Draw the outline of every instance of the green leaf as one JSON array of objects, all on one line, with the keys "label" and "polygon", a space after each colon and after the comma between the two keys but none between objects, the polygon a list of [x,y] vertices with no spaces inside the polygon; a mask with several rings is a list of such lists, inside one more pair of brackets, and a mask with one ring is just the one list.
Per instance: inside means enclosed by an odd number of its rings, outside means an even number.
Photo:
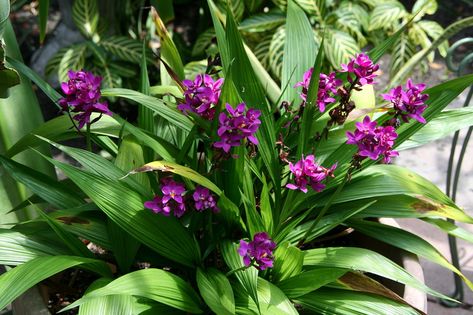
[{"label": "green leaf", "polygon": [[274,254],[275,259],[274,263],[273,272],[273,282],[279,282],[299,274],[302,270],[304,255],[302,251],[296,247],[284,242],[285,243],[279,244]]},{"label": "green leaf", "polygon": [[189,131],[192,129],[192,123],[189,118],[176,110],[171,108],[163,101],[154,97],[149,96],[132,90],[126,89],[102,89],[102,96],[119,97],[131,100],[136,102],[156,112],[157,114],[176,126],[177,127]]},{"label": "green leaf", "polygon": [[190,285],[181,278],[171,273],[159,269],[149,268],[129,273],[114,280],[102,287],[85,294],[82,298],[76,301],[62,310],[63,311],[69,310],[96,298],[117,295],[124,295],[144,297],[187,312],[197,314],[202,313],[201,306],[201,302],[197,294]]},{"label": "green leaf", "polygon": [[358,231],[373,238],[402,249],[429,260],[437,264],[454,272],[463,279],[464,282],[473,290],[473,284],[460,271],[447,261],[447,259],[433,246],[422,238],[416,235],[402,229],[375,222],[353,220],[348,223]]},{"label": "green leaf", "polygon": [[86,247],[83,242],[63,228],[61,224],[51,218],[45,213],[37,207],[35,209],[39,214],[47,223],[56,234],[62,241],[71,251],[75,255],[81,257],[94,258],[93,253]]},{"label": "green leaf", "polygon": [[409,38],[408,34],[402,33],[399,37],[395,43],[392,51],[392,55],[390,63],[390,72],[391,76],[395,75],[404,64],[415,54],[416,50],[414,45]]},{"label": "green leaf", "polygon": [[227,7],[227,5],[230,6],[231,12],[234,17],[236,21],[240,21],[243,15],[245,7],[244,4],[244,0],[228,0],[230,1],[224,0],[216,0],[215,3],[220,11],[224,13],[224,15],[226,15]]},{"label": "green leaf", "polygon": [[46,35],[46,30],[48,17],[49,5],[50,5],[49,0],[41,0],[39,3],[39,23],[40,37],[40,41],[42,44]]},{"label": "green leaf", "polygon": [[[115,165],[105,158],[86,150],[62,145],[58,144],[43,137],[38,137],[47,142],[71,157],[81,164],[84,169],[90,172],[112,180],[123,179],[122,182],[126,184],[131,188],[142,195],[147,197],[151,197],[149,190],[146,186],[139,182],[134,178],[123,178],[127,173],[119,167]],[[121,157],[116,159],[123,159],[122,155]]]},{"label": "green leaf", "polygon": [[310,310],[323,314],[352,315],[377,315],[381,314],[400,315],[418,315],[418,313],[411,307],[397,303],[387,298],[376,296],[370,294],[351,291],[335,289],[324,288],[297,298],[295,302]]},{"label": "green leaf", "polygon": [[[140,246],[140,243],[129,235],[126,231],[121,228],[113,221],[109,220],[108,225],[108,229],[111,239],[113,239],[112,248],[113,252],[121,271],[126,274],[135,259],[135,257]],[[127,136],[122,139],[117,156],[114,164],[124,171],[129,171],[130,168],[134,168],[145,163],[143,149],[135,140],[133,136]],[[148,191],[151,189],[148,177],[144,174],[139,174],[132,179],[137,181],[142,187],[146,187]]]},{"label": "green leaf", "polygon": [[73,5],[72,12],[72,17],[76,26],[86,38],[94,38],[97,34],[97,30],[99,19],[99,12],[97,4],[97,0],[75,0]]},{"label": "green leaf", "polygon": [[409,149],[423,145],[445,137],[452,134],[456,131],[473,125],[473,108],[466,107],[466,108],[447,109],[442,112],[436,117],[396,149],[401,150]]},{"label": "green leaf", "polygon": [[279,283],[278,282],[278,286],[289,298],[293,299],[309,293],[318,289],[323,286],[335,281],[345,274],[347,272],[346,269],[335,268],[327,267],[322,267],[320,268],[316,268],[312,270],[303,272],[285,280]]},{"label": "green leaf", "polygon": [[246,296],[239,296],[239,300],[237,297],[237,314],[250,314],[273,315],[295,315],[299,314],[293,304],[281,290],[277,286],[262,278],[258,278],[258,285],[257,289],[259,304],[256,304]]},{"label": "green leaf", "polygon": [[194,239],[187,229],[183,227],[179,221],[175,218],[152,214],[149,210],[145,210],[141,196],[121,183],[119,180],[112,180],[92,174],[81,171],[71,166],[53,160],[49,160],[59,168],[94,201],[99,208],[110,218],[122,228],[135,238],[152,249],[163,256],[187,266],[191,267],[200,262],[200,251]]},{"label": "green leaf", "polygon": [[5,27],[5,26],[9,18],[10,10],[10,1],[8,0],[0,0],[0,40],[1,38],[2,40]]},{"label": "green leaf", "polygon": [[249,297],[258,305],[258,295],[257,290],[258,282],[258,271],[256,268],[252,267],[240,270],[244,266],[242,257],[238,254],[237,249],[237,245],[228,241],[224,241],[221,245],[222,254],[227,266],[232,270],[230,271],[237,270],[234,274],[243,287]]},{"label": "green leaf", "polygon": [[286,20],[284,15],[280,12],[276,11],[269,11],[271,12],[253,15],[246,19],[241,22],[239,28],[241,31],[248,32],[263,32],[271,30],[275,28],[280,25],[284,24]]},{"label": "green leaf", "polygon": [[[120,314],[133,314],[133,304],[135,300],[132,296],[122,294],[118,295],[111,295],[103,297],[95,298],[89,301],[82,304],[79,310],[79,315],[97,315]],[[100,278],[92,283],[88,288],[85,294],[87,294],[95,290],[104,287],[112,280],[104,278]]]},{"label": "green leaf", "polygon": [[85,205],[75,208],[54,211],[47,214],[62,225],[64,229],[72,233],[81,238],[86,239],[106,249],[111,249],[110,238],[107,232],[107,228],[105,223],[106,219],[105,215],[100,211],[97,208],[94,204],[85,204]]},{"label": "green leaf", "polygon": [[0,163],[3,167],[14,179],[22,183],[33,192],[54,206],[60,208],[67,208],[77,206],[83,204],[83,200],[69,189],[52,178],[31,168],[25,166],[12,160],[0,155]]},{"label": "green leaf", "polygon": [[54,256],[70,254],[70,251],[62,244],[58,242],[55,235],[44,229],[42,233],[30,234],[19,232],[9,229],[0,229],[0,243],[2,244],[0,247],[0,264],[5,265],[14,266],[22,264],[37,257],[46,256]]},{"label": "green leaf", "polygon": [[332,29],[327,29],[326,33],[324,49],[326,56],[331,63],[334,68],[339,68],[342,63],[346,63],[360,51],[359,47],[356,40],[348,34],[344,32]]},{"label": "green leaf", "polygon": [[86,258],[70,256],[56,256],[52,257],[41,257],[33,259],[23,264],[12,269],[0,276],[0,291],[3,292],[0,298],[0,309],[2,309],[27,290],[43,280],[48,278],[66,269],[77,266],[81,266],[104,276],[111,276],[109,268],[104,262],[98,260]]},{"label": "green leaf", "polygon": [[235,302],[232,287],[225,275],[216,269],[211,269],[203,270],[199,268],[197,270],[197,283],[200,292],[204,300],[211,310],[217,314],[228,315],[235,314]]},{"label": "green leaf", "polygon": [[396,1],[387,1],[376,6],[371,13],[370,18],[370,23],[368,31],[372,31],[380,28],[387,29],[391,28],[398,20],[406,16],[407,13],[404,7],[400,2]]},{"label": "green leaf", "polygon": [[[66,114],[52,119],[37,127],[17,141],[6,153],[6,157],[12,157],[25,150],[31,147],[36,147],[43,143],[42,139],[36,136],[41,136],[53,141],[61,141],[76,138],[81,136],[76,130],[72,128],[72,123],[70,119]],[[103,115],[100,120],[91,125],[91,132],[94,134],[117,137],[121,129],[120,123],[119,125],[116,120],[109,116]],[[92,114],[91,119],[92,120],[100,116],[97,114]],[[85,127],[83,131],[85,132]]]},{"label": "green leaf", "polygon": [[313,249],[305,251],[304,264],[307,267],[327,267],[348,269],[350,270],[367,272],[381,276],[407,285],[425,292],[433,296],[441,298],[452,299],[431,289],[408,273],[407,271],[382,255],[367,249],[352,247],[330,247],[328,248]]},{"label": "green leaf", "polygon": [[281,89],[287,86],[290,87],[284,90],[283,99],[289,101],[290,103],[295,102],[295,106],[299,98],[297,90],[292,88],[296,83],[300,81],[303,76],[304,72],[314,65],[315,58],[318,48],[313,38],[312,27],[306,15],[300,7],[295,4],[293,0],[289,0],[287,9],[286,28],[286,39],[284,48],[283,65],[282,72]]},{"label": "green leaf", "polygon": [[[143,46],[141,42],[130,38],[125,36],[112,36],[107,38],[103,38],[98,44],[102,48],[113,55],[122,60],[131,62],[137,64],[141,62],[142,58]],[[150,57],[150,53],[148,49],[146,49],[146,59],[150,64],[154,63],[154,59]]]},{"label": "green leaf", "polygon": [[441,219],[429,218],[422,219],[447,233],[458,238],[460,238],[467,241],[471,243],[473,243],[473,233],[466,229],[464,229],[446,220]]}]

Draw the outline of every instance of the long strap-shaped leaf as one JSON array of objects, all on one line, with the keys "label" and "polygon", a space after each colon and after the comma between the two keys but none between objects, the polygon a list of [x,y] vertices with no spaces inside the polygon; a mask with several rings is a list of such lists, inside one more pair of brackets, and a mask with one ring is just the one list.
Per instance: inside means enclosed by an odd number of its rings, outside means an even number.
[{"label": "long strap-shaped leaf", "polygon": [[402,229],[375,222],[361,221],[356,221],[354,220],[349,223],[357,230],[364,234],[407,251],[430,260],[454,272],[460,276],[471,289],[473,289],[473,285],[470,280],[465,277],[460,271],[451,264],[448,261],[437,249],[428,242],[416,235]]},{"label": "long strap-shaped leaf", "polygon": [[324,315],[378,315],[382,314],[397,315],[419,315],[413,308],[400,304],[389,299],[364,293],[335,289],[324,288],[297,298],[295,302],[301,305],[304,309],[308,309]]},{"label": "long strap-shaped leaf", "polygon": [[304,266],[330,267],[341,268],[372,273],[413,287],[434,296],[451,300],[452,299],[428,287],[411,275],[404,269],[380,254],[367,249],[352,247],[331,247],[325,248],[307,250],[304,260]]},{"label": "long strap-shaped leaf", "polygon": [[62,311],[69,310],[95,298],[116,295],[126,295],[143,297],[177,308],[190,313],[198,314],[202,313],[200,298],[190,285],[181,278],[169,272],[158,269],[150,268],[133,272],[125,275],[111,282],[107,285],[84,295],[83,297],[62,310]]},{"label": "long strap-shaped leaf", "polygon": [[12,160],[0,155],[0,163],[9,174],[16,180],[22,183],[33,192],[54,206],[60,208],[67,208],[77,206],[83,204],[82,199],[58,182],[46,175],[31,168],[25,166]]},{"label": "long strap-shaped leaf", "polygon": [[72,256],[55,256],[53,257],[41,257],[33,259],[23,264],[12,269],[0,276],[0,292],[3,292],[0,296],[0,309],[2,309],[27,290],[41,281],[66,269],[77,266],[81,266],[90,270],[98,273],[106,277],[111,277],[111,273],[109,267],[103,262],[98,260]]}]

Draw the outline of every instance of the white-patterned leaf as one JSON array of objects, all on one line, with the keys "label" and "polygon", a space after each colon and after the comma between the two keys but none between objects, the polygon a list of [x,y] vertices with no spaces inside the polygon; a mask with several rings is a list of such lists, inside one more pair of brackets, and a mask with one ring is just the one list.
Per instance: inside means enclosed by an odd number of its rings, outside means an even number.
[{"label": "white-patterned leaf", "polygon": [[403,33],[399,37],[394,46],[391,58],[390,71],[392,77],[401,67],[403,65],[413,56],[415,52],[415,48],[409,39],[407,35]]},{"label": "white-patterned leaf", "polygon": [[[429,37],[435,40],[441,36],[444,32],[445,31],[443,27],[441,25],[434,21],[423,20],[418,22],[417,25],[423,29]],[[443,41],[438,47],[439,52],[442,57],[446,57],[448,48],[449,48],[449,45],[447,40]]]},{"label": "white-patterned leaf", "polygon": [[84,67],[85,63],[85,59],[87,51],[87,45],[79,44],[68,47],[60,49],[48,62],[45,69],[45,74],[48,76],[57,73],[58,80],[62,82],[67,80],[67,73],[70,69],[75,71],[80,70]]},{"label": "white-patterned leaf", "polygon": [[425,14],[430,15],[434,14],[437,10],[438,9],[438,5],[436,0],[417,0],[412,9],[412,13],[415,14],[418,12],[414,20],[417,21],[421,19]]},{"label": "white-patterned leaf", "polygon": [[194,44],[192,51],[192,56],[197,56],[203,54],[207,48],[211,45],[215,37],[215,30],[212,28],[210,28],[205,31],[199,34],[199,35]]},{"label": "white-patterned leaf", "polygon": [[273,12],[264,13],[251,16],[240,23],[239,29],[246,32],[262,32],[271,30],[280,25],[285,23],[285,16],[281,12],[277,12],[271,11]]},{"label": "white-patterned leaf", "polygon": [[99,13],[97,4],[97,0],[75,0],[73,5],[72,12],[72,16],[75,24],[82,34],[88,38],[92,38],[96,34],[99,21]]},{"label": "white-patterned leaf", "polygon": [[377,5],[371,13],[370,20],[369,31],[375,30],[380,28],[387,29],[392,27],[393,23],[397,22],[400,18],[404,17],[407,13],[405,9],[402,4],[397,1],[391,1]]},{"label": "white-patterned leaf", "polygon": [[326,30],[326,41],[324,47],[324,49],[326,56],[329,60],[334,68],[339,68],[341,63],[346,63],[355,55],[360,52],[360,48],[357,42],[353,37],[348,34],[344,32],[332,29]]},{"label": "white-patterned leaf", "polygon": [[[114,36],[103,39],[97,44],[113,55],[122,60],[131,62],[136,63],[140,63],[143,49],[142,43],[138,41],[125,36]],[[148,58],[150,62],[154,61],[150,58]]]}]

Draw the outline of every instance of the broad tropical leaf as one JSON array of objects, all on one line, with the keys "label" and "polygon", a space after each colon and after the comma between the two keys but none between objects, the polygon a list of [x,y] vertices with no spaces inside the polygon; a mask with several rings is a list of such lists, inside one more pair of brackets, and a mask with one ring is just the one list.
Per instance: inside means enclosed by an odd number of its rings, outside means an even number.
[{"label": "broad tropical leaf", "polygon": [[304,265],[307,267],[326,267],[347,269],[372,273],[386,278],[406,284],[434,296],[451,300],[451,299],[436,291],[431,289],[411,275],[404,269],[382,255],[373,251],[367,249],[352,247],[328,247],[326,248],[313,249],[305,251]]},{"label": "broad tropical leaf", "polygon": [[211,269],[203,270],[199,268],[197,270],[197,283],[200,292],[204,300],[211,310],[217,314],[228,315],[235,314],[235,302],[232,287],[229,281],[225,275],[216,269]]},{"label": "broad tropical leaf", "polygon": [[48,62],[46,66],[45,71],[46,76],[57,74],[59,82],[64,82],[68,80],[67,74],[69,70],[77,71],[83,69],[85,64],[85,59],[87,50],[87,46],[83,44],[79,44],[63,48],[58,51]]},{"label": "broad tropical leaf", "polygon": [[380,314],[401,315],[418,315],[417,311],[410,307],[393,301],[387,298],[376,296],[370,294],[337,289],[324,288],[297,298],[295,302],[302,305],[303,307],[321,314],[332,315],[376,315]]},{"label": "broad tropical leaf", "polygon": [[114,280],[102,287],[85,294],[82,298],[76,301],[62,310],[63,311],[72,309],[96,298],[117,295],[121,295],[138,296],[147,298],[190,313],[202,314],[200,298],[190,285],[181,278],[170,272],[153,268],[149,268],[129,273]]},{"label": "broad tropical leaf", "polygon": [[77,266],[85,268],[107,277],[111,277],[111,272],[105,262],[99,260],[72,256],[55,256],[51,257],[41,257],[33,259],[23,264],[12,269],[0,276],[0,291],[3,292],[0,298],[0,309],[2,309],[27,290],[41,281],[66,269]]},{"label": "broad tropical leaf", "polygon": [[313,270],[305,271],[299,274],[285,280],[279,283],[278,282],[278,286],[289,298],[293,299],[309,293],[318,289],[330,283],[335,281],[345,274],[347,271],[346,269],[327,267],[322,267],[320,268],[314,268]]}]

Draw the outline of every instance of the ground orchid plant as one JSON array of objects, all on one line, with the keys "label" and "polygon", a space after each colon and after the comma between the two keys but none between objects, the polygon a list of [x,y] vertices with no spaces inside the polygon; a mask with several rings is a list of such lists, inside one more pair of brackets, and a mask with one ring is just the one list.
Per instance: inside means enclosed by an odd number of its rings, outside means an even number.
[{"label": "ground orchid plant", "polygon": [[[433,184],[418,174],[391,164],[410,141],[421,144],[436,137],[427,137],[423,127],[440,116],[451,123],[456,115],[441,111],[473,81],[471,75],[428,88],[424,84],[410,81],[387,92],[378,83],[378,58],[395,42],[395,36],[368,53],[361,52],[335,70],[322,64],[322,49],[309,50],[311,38],[289,42],[286,50],[300,52],[300,60],[284,60],[287,72],[279,89],[245,48],[231,13],[227,14],[224,28],[223,16],[209,0],[220,53],[221,66],[210,60],[207,72],[185,80],[176,48],[168,33],[161,29],[162,81],[172,82],[172,86],[161,85],[157,96],[151,96],[145,55],[141,61],[141,91],[100,88],[101,78],[86,69],[68,72],[68,81],[61,84],[61,96],[18,61],[11,60],[12,65],[36,82],[64,114],[46,123],[14,144],[0,159],[3,170],[32,192],[32,196],[13,209],[33,208],[38,216],[0,230],[0,264],[15,266],[0,277],[0,310],[29,288],[65,270],[79,268],[92,276],[82,289],[80,298],[62,303],[63,311],[78,310],[81,314],[424,314],[381,283],[381,278],[391,279],[440,298],[450,298],[429,288],[385,256],[350,240],[353,230],[398,248],[429,259],[459,274],[469,286],[473,285],[430,244],[418,236],[398,228],[382,224],[375,218],[388,217],[418,218],[447,231],[459,231],[447,218],[469,223],[473,220]],[[67,178],[59,181],[12,159],[18,152],[47,142],[78,162],[74,165],[56,160],[37,150],[37,157],[51,162]],[[105,97],[122,98],[136,103],[139,109],[138,125],[128,122],[110,110]],[[288,36],[299,36],[312,28],[299,7],[288,5]],[[60,141],[84,136],[88,142],[87,150],[63,145]],[[375,107],[373,89],[380,96]]]}]

